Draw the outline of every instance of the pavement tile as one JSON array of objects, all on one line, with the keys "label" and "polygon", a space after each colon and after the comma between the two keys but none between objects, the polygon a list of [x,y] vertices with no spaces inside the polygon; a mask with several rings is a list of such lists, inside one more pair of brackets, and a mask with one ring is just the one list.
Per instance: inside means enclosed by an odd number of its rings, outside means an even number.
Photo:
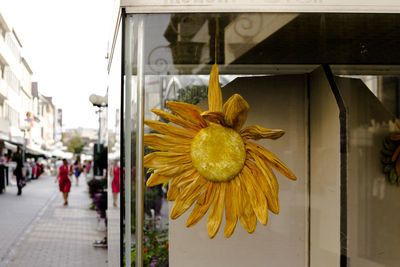
[{"label": "pavement tile", "polygon": [[17,188],[9,187],[5,194],[0,195],[0,216],[6,213],[5,220],[0,219],[0,266],[20,267],[25,266],[51,267],[56,266],[107,266],[107,249],[95,248],[91,245],[96,240],[100,240],[106,235],[105,231],[98,231],[103,220],[99,223],[95,212],[89,210],[90,202],[87,192],[87,187],[82,178],[79,186],[72,185],[69,201],[69,206],[62,206],[62,197],[54,181],[54,177],[44,177],[38,180],[31,181],[24,189],[23,195],[19,197],[15,196]]}]

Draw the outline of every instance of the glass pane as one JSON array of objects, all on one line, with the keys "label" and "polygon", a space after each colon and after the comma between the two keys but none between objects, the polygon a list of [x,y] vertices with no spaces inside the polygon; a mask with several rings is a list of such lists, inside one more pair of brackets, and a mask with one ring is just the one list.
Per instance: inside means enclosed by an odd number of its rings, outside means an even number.
[{"label": "glass pane", "polygon": [[[307,263],[307,228],[306,224],[308,211],[307,176],[306,146],[307,142],[306,127],[307,115],[305,77],[301,75],[289,78],[269,76],[271,67],[267,68],[249,63],[233,65],[223,64],[251,48],[239,43],[232,52],[226,53],[228,38],[227,29],[233,27],[230,31],[234,32],[236,15],[214,14],[165,14],[161,15],[147,15],[145,19],[145,69],[146,75],[145,94],[145,118],[165,122],[166,120],[156,115],[151,109],[159,109],[171,112],[167,105],[167,101],[176,101],[194,104],[207,111],[209,75],[215,52],[215,40],[217,39],[217,56],[221,73],[219,80],[221,84],[224,103],[235,93],[241,94],[247,101],[251,108],[244,127],[256,124],[266,127],[287,130],[291,134],[276,141],[263,141],[258,142],[272,151],[298,175],[300,181],[294,182],[279,175],[281,211],[279,217],[270,212],[267,226],[257,225],[255,234],[251,235],[237,222],[236,230],[228,242],[224,235],[225,218],[222,219],[222,225],[214,239],[209,239],[206,225],[207,215],[194,226],[187,229],[185,225],[192,208],[175,220],[167,219],[173,203],[168,206],[166,190],[171,190],[171,185],[150,187],[146,189],[145,200],[145,209],[148,221],[151,217],[151,202],[160,204],[154,206],[156,218],[156,232],[169,225],[169,265],[174,266],[202,266],[209,264],[242,266],[248,264],[248,256],[255,262],[262,262],[266,255],[272,265],[302,266]],[[280,101],[285,100],[289,108],[282,106]],[[245,34],[257,35],[256,29]],[[145,133],[155,133],[149,126]],[[294,257],[287,257],[287,251],[291,251]],[[219,183],[208,182],[210,187]],[[149,247],[148,253],[157,252]],[[155,152],[147,148],[146,153]],[[160,249],[164,250],[164,245],[160,244]],[[146,179],[154,172],[150,171]],[[238,252],[233,256],[232,251]]]},{"label": "glass pane", "polygon": [[118,40],[116,43],[115,52],[113,56],[115,61],[111,66],[109,77],[108,100],[108,173],[108,186],[109,184],[107,219],[108,247],[108,261],[111,266],[120,266],[121,244],[121,226],[120,222],[121,216],[121,184],[123,180],[121,169],[123,169],[123,158],[121,155],[121,147],[122,143],[121,136],[121,55],[121,29],[118,35]]},{"label": "glass pane", "polygon": [[[400,23],[400,16],[396,14],[226,13],[180,14],[160,14],[132,15],[136,20],[144,18],[144,49],[137,52],[137,23],[134,23],[134,52],[132,70],[134,75],[131,105],[132,129],[130,150],[133,170],[136,166],[135,126],[137,101],[136,94],[137,70],[143,69],[145,89],[144,118],[150,120],[145,128],[146,139],[145,156],[145,179],[151,186],[145,188],[145,263],[176,266],[240,266],[269,264],[275,266],[395,266],[399,256],[395,252],[395,223],[388,222],[397,201],[396,189],[385,176],[379,159],[383,141],[391,132],[398,131],[392,120],[400,114],[398,91]],[[276,166],[276,162],[267,157],[263,158],[274,170],[279,186],[280,213],[268,211],[268,225],[260,208],[267,202],[270,210],[275,211],[273,198],[262,190],[263,181],[270,181],[272,174],[261,173],[264,180],[256,180],[258,170],[265,170],[257,159],[263,149],[249,145],[248,136],[258,140],[250,141],[268,149],[286,164],[297,177],[296,182],[284,177],[291,175]],[[233,163],[229,180],[214,159],[228,157],[230,149],[239,148],[232,158],[241,158],[240,142],[234,146],[216,134],[214,145],[195,145],[209,135],[203,133],[218,126],[231,129],[241,136],[244,148],[243,165],[236,171]],[[217,110],[216,97],[208,99],[210,72],[215,61],[218,65],[223,104],[234,96],[223,110]],[[234,233],[228,238],[223,235],[231,230],[224,227],[232,221],[227,210],[232,203],[246,203],[246,199],[255,201],[234,206],[247,214],[239,213]],[[256,124],[269,129],[282,129],[287,132],[276,141],[267,134],[260,136],[250,132],[261,128],[240,129]],[[193,216],[205,202],[209,192],[213,203],[224,211],[221,218],[221,209],[203,207],[202,219],[194,221]],[[240,94],[250,106],[249,112],[240,113],[242,100],[234,94]],[[230,193],[223,194],[229,186],[242,192],[230,197]],[[198,179],[204,182],[193,192],[188,191]],[[242,126],[238,117],[231,114],[242,114],[246,119]],[[138,54],[144,58],[144,65],[137,65]],[[168,101],[188,103],[198,107],[174,104]],[[208,220],[221,224],[218,231]],[[254,230],[252,219],[257,217],[259,222]],[[132,228],[136,218],[132,210]],[[185,198],[187,205],[179,206]],[[196,161],[198,153],[203,161]],[[159,154],[168,150],[171,154]]]}]

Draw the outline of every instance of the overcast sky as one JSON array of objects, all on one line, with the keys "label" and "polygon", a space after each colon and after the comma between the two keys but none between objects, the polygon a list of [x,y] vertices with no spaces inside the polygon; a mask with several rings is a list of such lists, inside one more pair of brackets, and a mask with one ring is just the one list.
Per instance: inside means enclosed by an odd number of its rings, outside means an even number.
[{"label": "overcast sky", "polygon": [[107,43],[114,26],[112,14],[115,0],[0,0],[0,10],[9,25],[14,28],[23,46],[23,53],[34,73],[33,80],[38,82],[40,92],[47,96],[53,96],[54,102],[56,106],[63,109],[63,120],[64,128],[86,127],[97,128],[98,122],[95,109],[88,100],[89,95],[93,93],[105,95],[107,87],[106,57],[107,51]]}]

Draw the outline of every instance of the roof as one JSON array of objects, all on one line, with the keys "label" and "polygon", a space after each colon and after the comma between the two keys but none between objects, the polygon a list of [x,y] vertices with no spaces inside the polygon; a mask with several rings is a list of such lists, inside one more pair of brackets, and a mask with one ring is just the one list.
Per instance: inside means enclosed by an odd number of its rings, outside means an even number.
[{"label": "roof", "polygon": [[18,37],[14,29],[12,29],[12,32],[16,40],[21,48],[23,47],[21,42]]},{"label": "roof", "polygon": [[33,72],[29,65],[28,64],[25,58],[23,57],[22,56],[21,60],[24,65],[30,74],[33,74]]},{"label": "roof", "polygon": [[32,86],[31,90],[32,96],[38,98],[39,96],[38,87],[38,83],[36,82],[32,82]]},{"label": "roof", "polygon": [[0,11],[0,24],[7,32],[10,31],[9,27],[4,18],[2,14],[1,13]]}]

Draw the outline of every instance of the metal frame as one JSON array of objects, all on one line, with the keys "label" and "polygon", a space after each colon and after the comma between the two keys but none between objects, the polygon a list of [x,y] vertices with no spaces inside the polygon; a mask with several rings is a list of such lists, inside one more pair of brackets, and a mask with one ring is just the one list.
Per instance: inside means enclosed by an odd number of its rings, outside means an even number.
[{"label": "metal frame", "polygon": [[121,0],[121,7],[125,7],[127,13],[172,13],[186,12],[190,13],[209,12],[319,12],[330,13],[334,12],[357,13],[361,13],[365,12],[372,13],[400,13],[400,2],[396,0],[383,0],[379,1],[373,0],[350,0],[346,1],[340,0]]},{"label": "metal frame", "polygon": [[132,16],[126,16],[125,47],[125,91],[125,111],[124,140],[124,144],[127,149],[125,149],[125,193],[125,252],[125,263],[130,266],[131,260],[131,255],[130,251],[131,245],[131,198],[131,181],[132,177],[131,164],[131,126],[132,120],[131,116],[132,114],[131,110],[132,92],[132,71],[133,47],[133,20]]},{"label": "metal frame", "polygon": [[[120,109],[120,123],[121,121],[120,130],[120,138],[121,142],[120,149],[120,170],[122,170],[122,179],[124,179],[124,164],[122,155],[124,155],[125,148],[124,147],[124,130],[123,132],[124,126],[124,92],[125,88],[124,81],[125,71],[124,67],[125,53],[125,22],[126,16],[125,11],[123,8],[121,11],[121,19],[117,21],[118,28],[120,23],[122,28],[121,35],[121,42],[122,40],[121,49],[121,64],[120,87],[121,93],[120,91],[121,96]],[[121,253],[123,247],[124,241],[124,219],[125,199],[122,194],[125,192],[124,181],[120,185],[120,193],[121,191],[120,198],[120,266],[123,267],[124,258],[123,253]],[[110,59],[109,64],[111,65],[111,61]]]},{"label": "metal frame", "polygon": [[143,241],[144,233],[143,235],[144,221],[144,169],[143,165],[144,149],[144,144],[143,140],[144,134],[144,85],[145,87],[144,73],[144,20],[143,16],[139,16],[138,20],[137,49],[137,121],[136,144],[136,233],[135,237],[136,241],[136,267],[143,267]]},{"label": "metal frame", "polygon": [[[337,0],[217,0],[121,0],[113,41],[111,48],[108,68],[110,68],[120,21],[127,24],[122,34],[125,46],[123,60],[126,80],[125,89],[125,109],[124,130],[125,162],[125,258],[126,266],[130,266],[131,258],[130,248],[131,244],[131,200],[131,148],[131,126],[132,76],[133,40],[133,18],[124,14],[159,13],[175,13],[230,12],[296,12],[341,13],[400,13],[400,0],[383,0],[378,2],[374,0],[350,0],[345,2]],[[137,38],[138,45],[137,50],[138,65],[137,72],[137,109],[136,174],[136,266],[143,266],[143,202],[144,192],[143,159],[144,153],[143,149],[144,91],[144,75],[143,64],[144,32],[143,17],[139,15]],[[347,266],[346,255],[342,253],[346,246],[346,238],[341,243],[342,257],[340,266]],[[341,231],[345,230],[345,216],[346,211],[341,209]],[[342,169],[341,177],[342,187],[344,178]],[[346,163],[344,157],[341,164]],[[342,192],[342,201],[345,196]]]},{"label": "metal frame", "polygon": [[336,100],[339,111],[340,133],[340,267],[347,267],[349,264],[349,260],[347,256],[347,233],[348,235],[347,226],[347,178],[348,162],[347,158],[348,146],[348,122],[347,111],[346,106],[337,85],[333,74],[331,69],[329,65],[323,65],[324,71],[329,83],[333,94]]}]

